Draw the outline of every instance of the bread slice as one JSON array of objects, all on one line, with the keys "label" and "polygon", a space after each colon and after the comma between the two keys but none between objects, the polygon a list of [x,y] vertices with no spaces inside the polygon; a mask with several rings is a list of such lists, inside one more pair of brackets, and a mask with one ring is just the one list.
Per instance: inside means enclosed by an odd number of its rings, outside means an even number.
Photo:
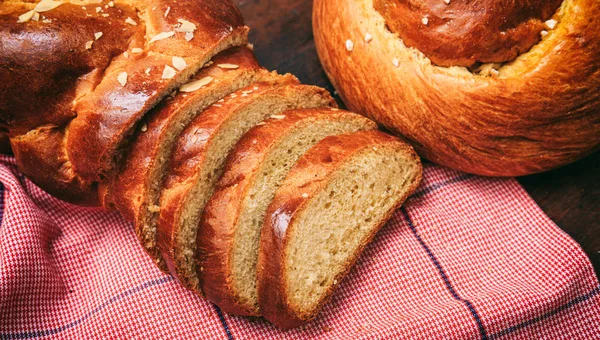
[{"label": "bread slice", "polygon": [[196,242],[196,234],[204,206],[212,194],[214,187],[222,172],[225,159],[238,141],[248,130],[268,117],[289,109],[331,106],[335,103],[326,90],[312,86],[292,84],[276,86],[261,83],[249,86],[228,96],[222,101],[210,107],[192,121],[179,138],[171,159],[170,170],[163,187],[159,207],[150,207],[160,211],[157,232],[157,243],[170,271],[187,287],[199,293],[198,279],[195,264]]},{"label": "bread slice", "polygon": [[260,315],[256,287],[256,267],[261,229],[267,207],[271,202],[276,190],[292,166],[307,150],[327,136],[366,130],[373,130],[377,128],[376,124],[365,117],[346,111],[327,109],[304,109],[287,111],[276,117],[266,120],[265,124],[254,127],[243,137],[229,156],[222,176],[213,195],[205,209],[203,220],[197,235],[198,264],[201,287],[206,297],[228,313],[243,315]]},{"label": "bread slice", "polygon": [[[141,243],[152,258],[162,270],[167,270],[163,260],[156,248],[156,221],[159,215],[154,211],[150,211],[147,207],[159,205],[159,201],[161,185],[164,179],[172,151],[177,138],[194,117],[216,101],[237,90],[257,81],[273,84],[284,81],[295,81],[291,76],[280,76],[261,68],[250,50],[244,47],[230,49],[214,57],[211,64],[197,73],[189,84],[205,84],[191,92],[178,92],[173,96],[164,100],[146,116],[137,132],[124,163],[117,176],[100,186],[100,196],[104,208],[119,210],[126,218],[135,222],[136,233]],[[190,91],[184,86],[183,90]]]},{"label": "bread slice", "polygon": [[398,139],[378,131],[362,131],[351,134],[327,137],[301,157],[278,189],[265,217],[261,236],[257,272],[259,304],[262,313],[269,321],[282,328],[296,327],[314,318],[326,300],[349,270],[367,244],[391,215],[417,186],[421,177],[421,163],[412,148]]}]

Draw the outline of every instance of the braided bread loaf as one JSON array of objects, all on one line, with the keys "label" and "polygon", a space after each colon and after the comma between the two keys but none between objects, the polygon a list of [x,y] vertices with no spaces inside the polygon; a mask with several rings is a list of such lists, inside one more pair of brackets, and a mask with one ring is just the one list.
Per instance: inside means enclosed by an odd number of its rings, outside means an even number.
[{"label": "braided bread loaf", "polygon": [[392,131],[412,141],[419,154],[437,163],[463,171],[488,176],[520,176],[549,170],[575,161],[600,149],[600,0],[527,0],[515,1],[493,0],[315,0],[313,10],[313,24],[316,47],[323,66],[329,78],[350,109],[364,113]]},{"label": "braided bread loaf", "polygon": [[[201,296],[204,288],[209,298],[231,313],[260,316],[262,308],[276,308],[258,295],[257,277],[261,230],[269,219],[268,207],[276,196],[280,205],[288,194],[276,194],[277,189],[293,191],[292,185],[311,178],[326,183],[342,175],[349,180],[376,182],[381,175],[384,184],[361,188],[360,199],[378,203],[367,208],[339,206],[340,214],[347,210],[356,216],[354,223],[372,235],[346,243],[345,256],[320,264],[320,271],[329,268],[337,281],[346,273],[368,240],[415,188],[421,178],[420,162],[410,147],[380,132],[362,138],[358,131],[375,129],[376,124],[363,117],[339,109],[325,89],[300,84],[294,76],[276,74],[260,67],[247,43],[248,30],[237,8],[230,1],[194,0],[113,1],[91,0],[43,0],[39,2],[10,1],[0,4],[0,126],[9,139],[19,168],[32,181],[56,197],[81,205],[99,205],[119,212],[133,222],[141,244],[160,269],[177,277],[181,283]],[[236,254],[237,265],[250,262],[250,271],[237,278],[236,285],[250,288],[242,295],[231,289],[231,276],[205,274],[230,271],[214,258],[217,254]],[[256,183],[263,183],[258,208],[248,211],[241,208],[255,197],[245,191],[222,193],[238,183],[257,191]],[[374,169],[382,153],[376,151],[381,144],[395,159],[371,174],[358,171],[368,165]],[[268,317],[282,327],[296,326],[315,316],[324,299],[317,300],[309,316],[292,322]],[[337,143],[333,151],[325,138],[343,134],[349,145]],[[238,164],[245,164],[254,175],[243,182],[244,170]],[[314,250],[327,251],[332,245],[314,243]],[[238,228],[245,230],[241,238],[228,238]],[[340,228],[345,220],[336,217],[332,223]],[[221,208],[237,200],[237,209]],[[240,226],[238,216],[249,223]],[[373,198],[386,197],[384,204]],[[210,213],[203,213],[208,202]],[[304,222],[297,229],[312,225]],[[359,152],[362,157],[349,157]]]}]

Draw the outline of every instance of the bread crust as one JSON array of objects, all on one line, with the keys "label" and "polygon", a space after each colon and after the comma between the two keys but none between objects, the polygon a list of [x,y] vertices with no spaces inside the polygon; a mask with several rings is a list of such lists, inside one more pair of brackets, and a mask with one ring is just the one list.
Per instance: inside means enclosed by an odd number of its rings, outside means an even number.
[{"label": "bread crust", "polygon": [[[559,22],[538,44],[512,62],[500,67],[496,76],[476,75],[461,67],[436,67],[418,51],[405,47],[400,39],[387,30],[382,16],[373,9],[373,0],[316,0],[314,4],[313,23],[316,44],[320,59],[328,76],[350,109],[369,116],[395,133],[405,136],[422,156],[440,164],[471,173],[492,176],[518,176],[544,171],[570,163],[598,149],[600,145],[600,32],[600,2],[593,0],[565,0],[554,18]],[[352,52],[345,47],[348,38],[353,42]],[[364,41],[367,33],[372,37],[368,42]]]},{"label": "bread crust", "polygon": [[563,0],[533,0],[517,1],[495,0],[453,0],[448,3],[436,0],[409,1],[403,0],[373,0],[374,7],[385,19],[386,24],[390,31],[397,34],[407,46],[419,49],[438,66],[471,66],[477,63],[500,63],[512,60],[519,54],[528,50],[542,38],[540,32],[546,28],[545,22],[556,12]]},{"label": "bread crust", "polygon": [[80,205],[87,206],[99,206],[96,183],[85,182],[74,173],[65,151],[64,144],[65,140],[62,128],[51,126],[41,126],[23,135],[17,136],[11,139],[11,144],[18,167],[30,180],[53,196],[68,202],[75,202]]},{"label": "bread crust", "polygon": [[[185,82],[216,54],[232,46],[246,45],[248,30],[239,11],[230,1],[188,0],[171,1],[163,0],[155,0],[148,4],[149,8],[143,8],[146,15],[144,24],[149,37],[154,37],[163,32],[173,32],[173,37],[131,47],[144,47],[144,52],[134,57],[121,56],[115,59],[105,72],[105,76],[95,89],[75,104],[76,118],[71,122],[67,135],[67,152],[76,172],[86,181],[100,181],[109,177],[119,163],[122,149],[127,143],[127,139],[144,114],[172,91]],[[172,56],[186,59],[187,67],[170,78],[162,77],[166,66],[173,68]],[[173,31],[181,18],[196,25],[194,38],[188,42],[183,32]],[[127,81],[123,86],[119,77],[124,71],[127,75]],[[163,11],[158,11],[159,7],[165,9],[170,6],[170,14],[165,17]],[[152,9],[154,2],[157,9]]]},{"label": "bread crust", "polygon": [[263,163],[274,147],[280,144],[282,139],[299,125],[323,121],[355,120],[363,124],[365,130],[378,128],[374,122],[353,113],[336,109],[300,109],[284,112],[285,119],[268,119],[265,124],[254,127],[241,139],[228,157],[223,174],[210,201],[206,206],[201,225],[197,235],[197,267],[203,269],[199,274],[202,289],[206,297],[226,312],[240,315],[259,316],[259,310],[252,308],[239,299],[233,283],[232,262],[236,229],[245,199]]},{"label": "bread crust", "polygon": [[[323,98],[322,106],[335,103],[326,90],[317,87],[302,85],[297,85],[296,77],[287,77],[278,82],[282,86],[268,86],[271,84],[256,84],[235,93],[217,106],[212,106],[195,118],[178,139],[178,143],[172,156],[169,167],[169,174],[165,180],[160,201],[160,210],[157,231],[157,244],[166,263],[171,273],[178,278],[187,287],[197,292],[201,291],[195,273],[189,274],[184,265],[186,261],[184,254],[184,249],[179,249],[176,241],[182,227],[182,214],[190,199],[194,197],[193,191],[200,178],[200,171],[205,166],[207,149],[215,139],[224,123],[238,112],[240,108],[245,107],[256,98],[269,95],[281,97],[281,101],[289,98],[288,106],[301,105],[292,98],[318,96]],[[244,91],[252,93],[245,95]]]},{"label": "bread crust", "polygon": [[[24,134],[40,126],[64,126],[76,115],[72,108],[72,102],[79,96],[97,85],[102,79],[102,74],[114,57],[126,51],[131,40],[143,40],[143,27],[125,24],[126,17],[136,18],[135,8],[126,4],[104,9],[103,13],[110,14],[106,18],[90,9],[90,17],[86,16],[80,6],[67,3],[47,12],[41,13],[51,22],[33,21],[18,23],[18,17],[34,8],[36,3],[3,2],[0,8],[0,69],[0,117],[0,125],[9,131],[11,137]],[[102,32],[102,37],[93,43],[93,49],[86,49],[85,45],[87,41],[94,40],[96,32]]]},{"label": "bread crust", "polygon": [[309,201],[303,195],[312,197],[326,186],[334,173],[352,156],[368,148],[394,144],[399,151],[418,165],[418,172],[411,186],[402,197],[397,197],[397,202],[380,220],[366,241],[359,246],[359,250],[345,264],[346,271],[336,278],[338,283],[331,286],[316,310],[318,312],[342,279],[347,273],[375,234],[387,221],[395,211],[417,187],[422,176],[420,160],[412,148],[398,139],[379,131],[361,131],[356,133],[327,137],[306,153],[294,166],[278,190],[267,211],[263,225],[257,270],[258,290],[260,308],[265,318],[279,327],[285,329],[297,327],[313,319],[317,315],[300,315],[289,305],[286,290],[285,274],[282,265],[285,260],[289,234],[294,231],[296,218],[301,215]]}]

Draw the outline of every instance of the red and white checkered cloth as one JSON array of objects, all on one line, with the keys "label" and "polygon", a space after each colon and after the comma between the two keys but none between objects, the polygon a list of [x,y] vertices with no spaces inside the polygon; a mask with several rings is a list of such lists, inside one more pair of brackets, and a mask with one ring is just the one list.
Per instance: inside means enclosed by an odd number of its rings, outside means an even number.
[{"label": "red and white checkered cloth", "polygon": [[377,236],[317,319],[300,329],[283,332],[263,320],[225,315],[216,307],[182,288],[172,277],[162,274],[144,253],[135,236],[132,226],[115,213],[73,206],[50,197],[19,174],[10,158],[0,159],[2,193],[0,240],[0,338],[35,338],[39,337],[80,338],[284,338],[483,338],[600,339],[600,286],[588,259],[579,246],[547,217],[514,179],[491,179],[467,175],[427,164],[422,185]]}]

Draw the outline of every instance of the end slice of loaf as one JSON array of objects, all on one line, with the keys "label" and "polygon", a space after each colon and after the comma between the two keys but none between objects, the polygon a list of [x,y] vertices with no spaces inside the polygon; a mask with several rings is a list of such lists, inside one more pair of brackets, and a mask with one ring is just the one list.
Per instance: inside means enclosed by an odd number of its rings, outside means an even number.
[{"label": "end slice of loaf", "polygon": [[[155,209],[148,209],[159,204],[160,191],[167,169],[172,151],[177,138],[194,117],[216,101],[237,90],[257,81],[276,83],[283,77],[261,68],[250,50],[245,47],[236,47],[223,52],[213,58],[212,63],[199,71],[188,84],[201,84],[201,87],[191,92],[178,92],[173,96],[165,99],[145,117],[136,134],[123,165],[117,175],[105,183],[100,185],[100,196],[104,208],[119,210],[127,219],[135,221],[136,233],[146,251],[163,271],[167,270],[163,260],[156,248],[156,222],[158,215]],[[221,67],[227,64],[227,68]]]},{"label": "end slice of loaf", "polygon": [[334,105],[334,101],[326,90],[317,87],[293,84],[288,81],[286,85],[275,86],[262,83],[251,85],[226,97],[222,102],[218,102],[210,107],[192,121],[179,138],[171,161],[169,174],[165,181],[161,195],[157,230],[157,243],[170,271],[187,287],[198,293],[200,288],[195,266],[196,246],[196,232],[206,203],[212,194],[216,183],[222,173],[225,159],[238,141],[248,130],[268,117],[289,109],[319,107]]},{"label": "end slice of loaf", "polygon": [[353,113],[336,109],[325,108],[323,109],[304,109],[287,111],[250,130],[239,142],[228,158],[223,175],[219,181],[215,192],[206,207],[202,223],[198,231],[197,241],[198,253],[197,259],[202,290],[208,299],[217,304],[223,310],[229,313],[243,315],[260,315],[256,287],[256,268],[261,228],[267,208],[271,202],[276,190],[296,161],[309,149],[327,136],[376,129],[377,125],[368,119]]},{"label": "end slice of loaf", "polygon": [[307,152],[295,165],[277,191],[265,217],[261,238],[257,270],[259,305],[264,317],[276,325],[285,329],[299,326],[315,317],[325,302],[355,262],[364,248],[391,215],[417,186],[421,177],[421,163],[412,148],[398,139],[378,131],[363,131],[350,134],[328,137]]}]

